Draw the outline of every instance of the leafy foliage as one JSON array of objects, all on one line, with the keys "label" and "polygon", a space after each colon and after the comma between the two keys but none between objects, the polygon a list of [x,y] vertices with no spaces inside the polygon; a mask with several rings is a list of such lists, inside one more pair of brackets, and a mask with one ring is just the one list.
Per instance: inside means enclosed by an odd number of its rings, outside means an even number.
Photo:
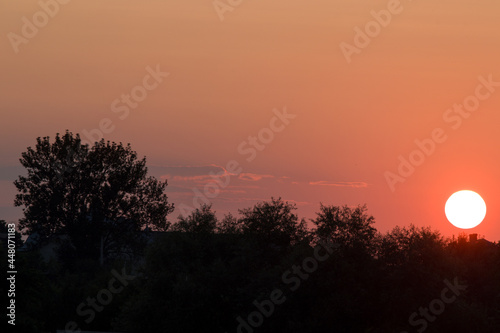
[{"label": "leafy foliage", "polygon": [[318,240],[328,241],[339,244],[344,251],[358,251],[363,252],[369,255],[373,255],[375,248],[375,243],[376,229],[372,226],[375,222],[374,217],[366,214],[367,206],[360,206],[353,208],[346,206],[325,206],[322,204],[315,220],[311,220],[316,227],[315,232],[315,238]]},{"label": "leafy foliage", "polygon": [[272,198],[270,202],[259,202],[251,208],[238,210],[241,216],[239,220],[242,226],[242,229],[245,234],[253,234],[268,242],[272,242],[279,246],[290,246],[302,240],[307,234],[306,226],[304,220],[300,220],[294,212],[297,209],[295,205],[284,201],[280,198],[276,199]]},{"label": "leafy foliage", "polygon": [[82,144],[79,136],[67,132],[62,136],[57,135],[54,142],[50,142],[49,137],[38,138],[35,148],[30,147],[22,154],[21,163],[27,170],[27,176],[20,176],[14,183],[20,193],[16,195],[15,206],[24,206],[24,217],[18,224],[25,234],[38,234],[42,240],[58,234],[68,234],[79,255],[97,257],[101,246],[105,254],[116,252],[126,244],[132,244],[133,236],[147,226],[154,230],[166,230],[169,226],[167,215],[174,210],[164,192],[167,182],[162,182],[147,176],[146,159],[137,159],[137,153],[128,145],[106,142],[102,140],[91,147]]},{"label": "leafy foliage", "polygon": [[215,214],[211,209],[211,205],[207,205],[203,204],[200,208],[195,209],[188,217],[179,216],[178,222],[173,225],[172,228],[173,231],[179,231],[195,233],[215,233],[218,221],[218,220]]}]

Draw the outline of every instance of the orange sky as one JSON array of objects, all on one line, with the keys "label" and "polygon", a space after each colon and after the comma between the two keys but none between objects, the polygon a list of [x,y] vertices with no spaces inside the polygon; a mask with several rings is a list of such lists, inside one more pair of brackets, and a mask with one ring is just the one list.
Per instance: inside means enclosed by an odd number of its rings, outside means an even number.
[{"label": "orange sky", "polygon": [[[20,210],[11,206],[15,192],[12,182],[22,169],[16,168],[20,154],[40,136],[52,136],[68,129],[75,133],[97,129],[104,119],[109,133],[103,133],[106,140],[130,142],[138,154],[147,156],[152,175],[169,179],[169,196],[176,205],[192,203],[193,190],[213,181],[208,172],[219,172],[232,160],[237,160],[244,174],[231,176],[229,184],[211,200],[219,213],[237,210],[274,196],[297,202],[301,216],[312,217],[320,204],[367,204],[370,213],[376,217],[376,227],[384,232],[397,225],[429,225],[447,235],[460,232],[444,219],[444,201],[455,191],[468,188],[481,194],[489,207],[485,221],[473,230],[491,240],[500,240],[500,212],[495,203],[500,197],[499,152],[500,87],[496,87],[456,130],[443,117],[446,111],[474,94],[482,76],[500,82],[499,3],[484,0],[442,1],[421,0],[391,1],[316,0],[242,1],[222,14],[222,21],[211,1],[151,0],[142,2],[126,0],[93,1],[43,0],[39,1],[3,1],[0,5],[0,70],[0,111],[2,116],[0,176],[0,217],[9,220],[20,217]],[[426,140],[437,127],[447,136],[411,175],[391,191],[383,173],[397,173],[400,155],[406,158],[417,148],[415,140]],[[269,126],[276,110],[284,110],[296,116],[250,161],[237,147]],[[343,43],[355,46],[355,27],[375,26],[373,14],[392,7],[391,22],[371,35],[369,44],[351,55],[349,64],[340,47]],[[144,78],[154,69],[170,74],[157,81],[150,77],[146,84],[158,83],[154,89],[144,90]],[[119,99],[134,92],[148,94],[132,108]],[[26,21],[33,22],[34,16],[40,26],[26,39]],[[53,12],[53,18],[40,12],[42,3]]]}]

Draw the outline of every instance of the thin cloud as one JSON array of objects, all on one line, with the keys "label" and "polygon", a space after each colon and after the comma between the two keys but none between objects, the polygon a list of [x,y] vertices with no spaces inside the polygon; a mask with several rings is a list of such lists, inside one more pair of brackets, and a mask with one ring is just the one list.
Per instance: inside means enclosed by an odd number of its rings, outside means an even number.
[{"label": "thin cloud", "polygon": [[251,181],[258,181],[264,178],[274,178],[274,176],[272,175],[263,174],[245,173],[241,173],[238,178],[242,180]]},{"label": "thin cloud", "polygon": [[318,186],[322,186],[341,187],[364,188],[368,187],[368,183],[364,182],[340,182],[320,181],[317,181],[313,182],[309,182],[309,185]]},{"label": "thin cloud", "polygon": [[161,176],[174,181],[189,181],[202,182],[208,179],[213,179],[211,176],[207,175],[187,176],[177,176],[167,175],[165,176]]}]

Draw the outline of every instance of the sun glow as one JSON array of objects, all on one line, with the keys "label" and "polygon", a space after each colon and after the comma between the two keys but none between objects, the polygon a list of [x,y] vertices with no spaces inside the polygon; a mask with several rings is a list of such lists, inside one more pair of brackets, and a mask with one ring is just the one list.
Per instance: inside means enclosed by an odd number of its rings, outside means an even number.
[{"label": "sun glow", "polygon": [[474,228],[482,222],[486,214],[486,204],[479,194],[475,192],[467,190],[463,190],[454,193],[450,196],[445,205],[445,214],[450,223],[459,228],[466,229]]}]

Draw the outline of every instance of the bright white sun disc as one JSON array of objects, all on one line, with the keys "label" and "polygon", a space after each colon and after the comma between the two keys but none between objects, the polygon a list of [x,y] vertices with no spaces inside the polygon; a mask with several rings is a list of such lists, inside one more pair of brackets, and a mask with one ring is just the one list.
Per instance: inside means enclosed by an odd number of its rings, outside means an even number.
[{"label": "bright white sun disc", "polygon": [[474,228],[482,222],[486,214],[486,204],[479,194],[475,192],[467,190],[462,190],[451,195],[447,201],[445,207],[445,213],[448,220],[455,226],[459,228],[466,229]]}]

